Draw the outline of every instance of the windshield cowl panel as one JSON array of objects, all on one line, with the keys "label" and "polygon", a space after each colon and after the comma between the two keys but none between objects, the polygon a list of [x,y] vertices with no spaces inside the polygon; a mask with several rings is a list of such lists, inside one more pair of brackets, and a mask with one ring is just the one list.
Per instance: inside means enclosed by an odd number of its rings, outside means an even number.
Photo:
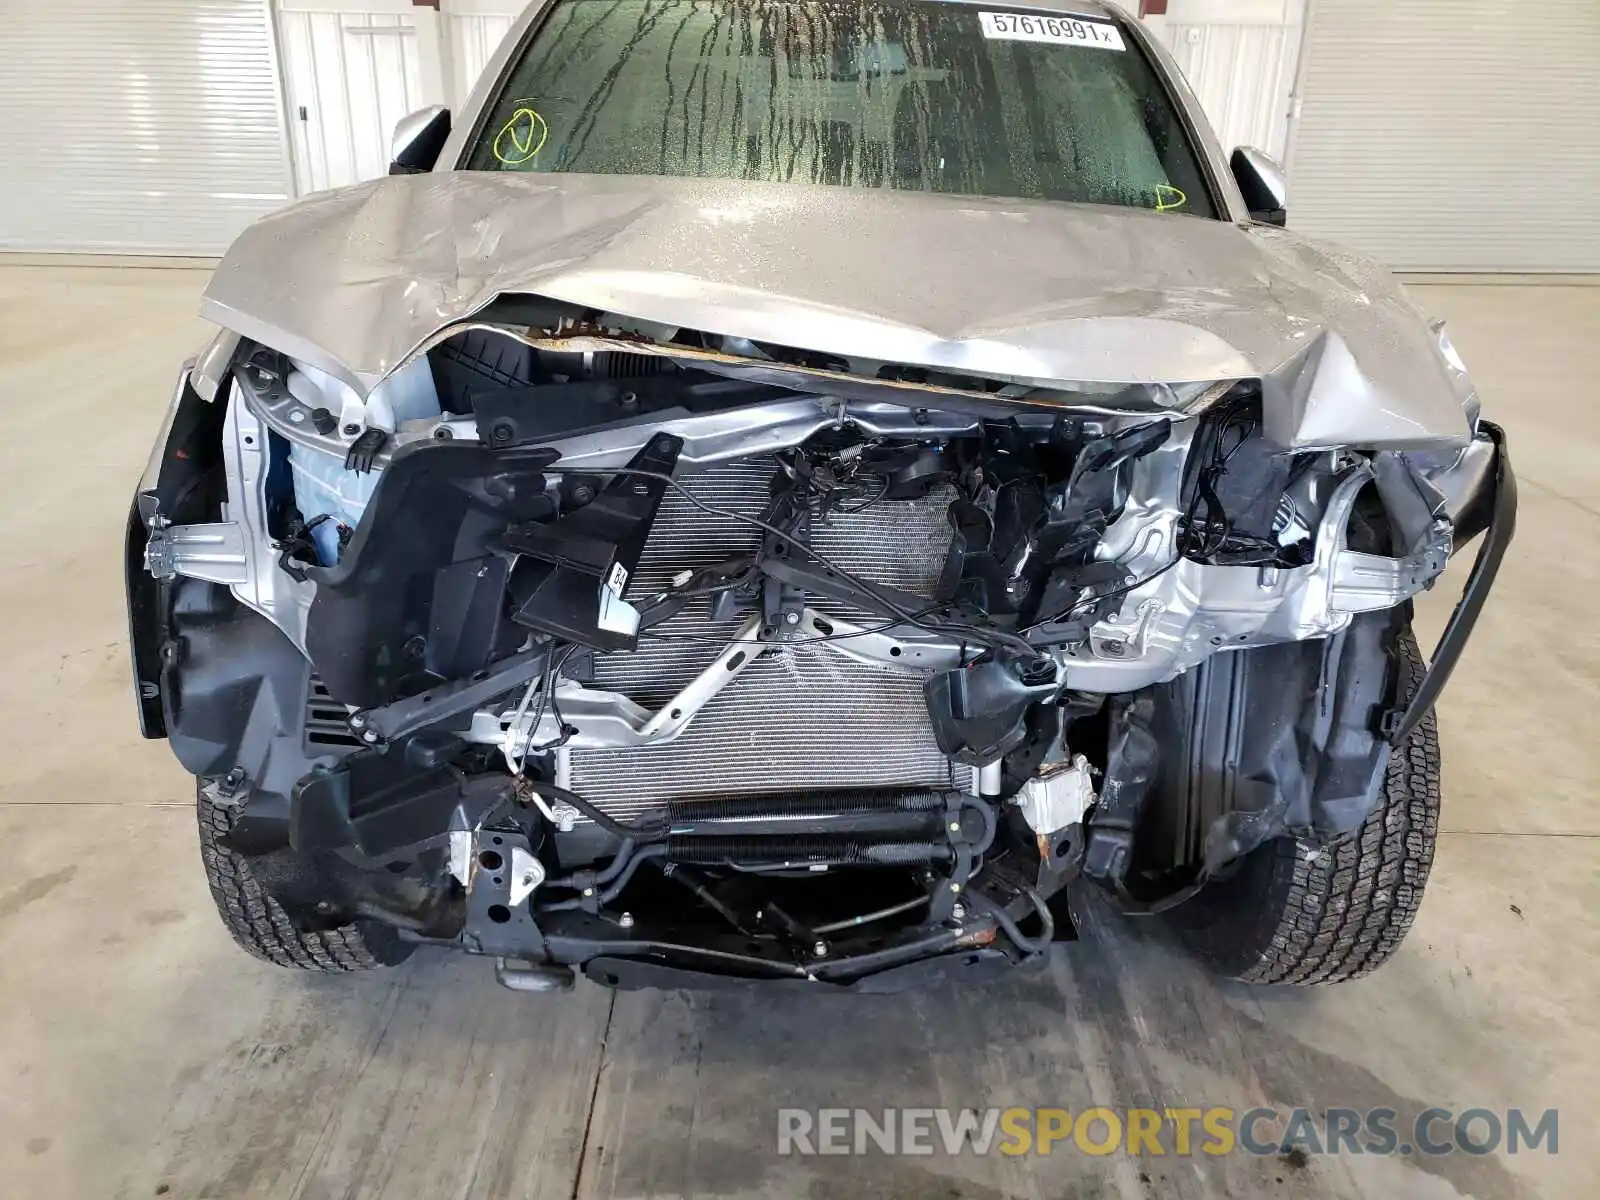
[{"label": "windshield cowl panel", "polygon": [[465,157],[468,170],[648,175],[914,191],[1119,206],[1205,217],[1218,215],[1181,117],[1139,44],[1112,21],[923,1],[874,0],[846,5],[810,0],[560,0],[519,50]]}]

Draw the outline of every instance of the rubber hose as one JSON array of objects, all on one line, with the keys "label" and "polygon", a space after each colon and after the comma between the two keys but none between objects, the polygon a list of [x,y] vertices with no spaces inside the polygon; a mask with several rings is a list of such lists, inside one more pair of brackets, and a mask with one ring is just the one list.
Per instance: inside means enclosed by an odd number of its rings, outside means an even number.
[{"label": "rubber hose", "polygon": [[524,779],[521,786],[539,795],[567,804],[589,818],[597,825],[620,839],[634,839],[645,842],[659,841],[667,833],[667,822],[664,814],[653,814],[647,823],[628,824],[617,820],[592,803],[572,791],[554,784],[536,780]]},{"label": "rubber hose", "polygon": [[980,856],[986,853],[992,845],[997,834],[997,819],[993,805],[970,797],[963,807],[978,811],[983,822],[984,828],[983,837],[970,849],[974,856]]},{"label": "rubber hose", "polygon": [[576,898],[559,901],[540,906],[538,911],[542,913],[554,913],[581,909],[588,900],[593,900],[598,906],[608,903],[623,891],[641,864],[646,861],[662,857],[667,849],[659,844],[643,847],[628,860],[618,876],[595,898]]},{"label": "rubber hose", "polygon": [[[623,840],[607,867],[587,880],[588,884],[603,885],[609,883],[624,868],[636,849],[636,841],[631,838]],[[543,886],[577,889],[585,885],[579,878],[578,874],[549,879]]]},{"label": "rubber hose", "polygon": [[1005,909],[981,893],[974,890],[968,893],[968,897],[991,915],[1002,930],[1013,943],[1026,954],[1044,954],[1053,940],[1054,930],[1053,917],[1044,899],[1033,888],[1023,888],[1022,891],[1034,905],[1041,919],[1042,929],[1038,938],[1031,939],[1022,934],[1020,928]]}]

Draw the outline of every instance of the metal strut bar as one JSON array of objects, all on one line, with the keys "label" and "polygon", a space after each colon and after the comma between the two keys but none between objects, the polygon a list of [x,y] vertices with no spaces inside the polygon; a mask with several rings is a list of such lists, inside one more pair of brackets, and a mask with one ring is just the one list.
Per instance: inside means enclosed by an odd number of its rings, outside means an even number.
[{"label": "metal strut bar", "polygon": [[667,809],[670,824],[724,820],[740,820],[811,815],[832,816],[878,813],[933,813],[948,808],[950,793],[934,790],[895,791],[891,790],[847,789],[796,793],[713,796],[671,801]]},{"label": "metal strut bar", "polygon": [[727,862],[779,863],[799,867],[818,865],[894,865],[942,859],[951,854],[949,845],[936,841],[869,840],[856,835],[674,835],[669,836],[666,845],[666,860],[677,863],[712,864]]},{"label": "metal strut bar", "polygon": [[462,712],[468,712],[536,678],[545,670],[551,648],[547,645],[518,653],[499,662],[487,674],[441,685],[421,694],[353,714],[348,721],[349,726],[367,745],[378,745],[397,740]]}]

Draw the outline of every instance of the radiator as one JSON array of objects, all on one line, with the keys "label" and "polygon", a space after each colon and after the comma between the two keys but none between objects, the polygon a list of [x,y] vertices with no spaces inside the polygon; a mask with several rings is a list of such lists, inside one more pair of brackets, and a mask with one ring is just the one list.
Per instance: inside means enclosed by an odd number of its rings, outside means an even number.
[{"label": "radiator", "polygon": [[[618,817],[629,817],[668,798],[748,792],[802,792],[820,788],[926,786],[968,788],[971,771],[948,762],[934,742],[923,698],[924,672],[860,664],[819,645],[797,644],[761,657],[704,708],[676,741],[642,749],[563,751],[557,768],[570,787]],[[871,582],[931,597],[951,540],[946,511],[955,493],[939,489],[920,501],[884,501],[859,514],[836,514],[809,539],[819,553]],[[713,623],[709,601],[700,600],[642,636],[637,652],[595,656],[593,687],[621,693],[654,710],[666,702],[716,657],[743,619]],[[664,589],[672,575],[755,550],[762,535],[748,524],[704,513],[675,491],[668,491],[627,594],[640,601]],[[697,500],[755,517],[767,503],[775,463],[763,457],[714,468],[681,480]],[[870,625],[884,620],[816,597],[810,605],[819,611]]]}]

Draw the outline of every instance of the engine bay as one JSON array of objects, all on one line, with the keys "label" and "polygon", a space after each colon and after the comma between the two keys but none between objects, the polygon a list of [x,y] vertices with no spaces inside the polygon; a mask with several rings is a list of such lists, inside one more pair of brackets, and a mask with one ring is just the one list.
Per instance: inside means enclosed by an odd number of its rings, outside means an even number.
[{"label": "engine bay", "polygon": [[[343,894],[333,913],[290,871],[277,900],[310,921],[366,914],[512,962],[522,986],[542,987],[572,963],[615,981],[659,968],[856,983],[967,953],[974,968],[1031,958],[1072,926],[1064,885],[1088,876],[1136,907],[1168,903],[1283,827],[1341,828],[1364,812],[1387,757],[1378,711],[1393,703],[1393,679],[1370,669],[1390,610],[1435,578],[1463,530],[1418,459],[1391,452],[1283,449],[1264,437],[1260,389],[1250,381],[1187,390],[1181,410],[1061,394],[674,333],[646,343],[574,329],[571,350],[478,323],[436,340],[365,398],[311,365],[245,342],[218,393],[222,521],[200,522],[142,501],[150,573],[173,591],[168,637],[195,660],[237,651],[236,604],[283,634],[252,705],[270,714],[220,738],[199,732],[212,685],[193,672],[167,707],[173,746],[223,804],[249,795],[239,841],[321,865],[315,895]],[[1180,813],[1160,802],[1162,728],[1189,712],[1213,658],[1276,646],[1281,708],[1232,766],[1271,776],[1283,737],[1311,746],[1310,765],[1245,812]],[[1342,670],[1361,702],[1308,724],[1293,713]],[[861,384],[815,392],[796,385],[837,375]]]}]

